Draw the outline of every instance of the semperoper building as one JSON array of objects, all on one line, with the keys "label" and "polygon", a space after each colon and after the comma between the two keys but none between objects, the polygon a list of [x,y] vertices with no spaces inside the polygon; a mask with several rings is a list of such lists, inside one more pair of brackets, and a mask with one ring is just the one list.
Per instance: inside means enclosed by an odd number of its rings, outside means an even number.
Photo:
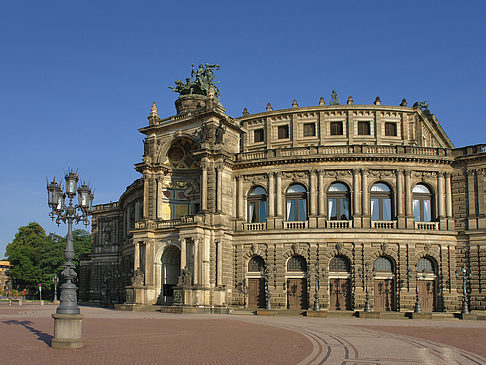
[{"label": "semperoper building", "polygon": [[461,308],[463,296],[462,268],[471,275],[466,282],[466,298],[471,310],[486,310],[486,262],[486,144],[455,148],[426,103],[382,105],[378,96],[372,105],[355,104],[350,96],[342,105],[335,92],[327,104],[322,97],[316,106],[299,107],[295,99],[289,109],[273,110],[269,103],[264,113],[251,114],[245,109],[241,117],[234,118],[226,114],[213,81],[215,65],[205,65],[194,71],[196,79],[176,82],[176,115],[161,118],[154,103],[146,126],[138,130],[145,135],[142,161],[134,166],[141,176],[129,186],[117,202],[94,206],[92,253],[81,262],[79,297],[81,301],[109,305],[120,303],[135,306],[158,305],[179,307],[232,308],[312,309],[317,303],[321,310],[364,310],[368,286],[368,303],[373,311],[412,311],[416,302],[417,285],[423,312],[457,311]]}]

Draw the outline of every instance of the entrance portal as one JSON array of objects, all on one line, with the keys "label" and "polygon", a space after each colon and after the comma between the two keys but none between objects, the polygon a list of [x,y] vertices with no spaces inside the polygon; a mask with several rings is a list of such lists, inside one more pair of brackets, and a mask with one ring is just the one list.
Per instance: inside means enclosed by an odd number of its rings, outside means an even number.
[{"label": "entrance portal", "polygon": [[161,281],[162,285],[161,292],[162,304],[167,305],[172,305],[173,301],[173,288],[177,283],[178,277],[180,274],[180,250],[175,246],[170,246],[166,247],[162,256],[162,260]]},{"label": "entrance portal", "polygon": [[374,311],[395,311],[395,272],[393,263],[388,257],[379,257],[374,264],[375,277],[374,282]]}]

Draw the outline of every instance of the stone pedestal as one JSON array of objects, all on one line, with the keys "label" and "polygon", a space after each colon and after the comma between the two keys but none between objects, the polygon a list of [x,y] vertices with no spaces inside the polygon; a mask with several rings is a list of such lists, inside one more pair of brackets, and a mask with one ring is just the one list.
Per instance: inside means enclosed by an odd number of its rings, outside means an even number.
[{"label": "stone pedestal", "polygon": [[82,340],[82,315],[78,314],[53,314],[52,316],[54,319],[54,337],[51,342],[51,348],[60,348],[71,349],[80,348],[84,346]]},{"label": "stone pedestal", "polygon": [[465,320],[476,320],[478,319],[477,314],[473,313],[460,313],[460,319]]},{"label": "stone pedestal", "polygon": [[359,311],[358,314],[359,318],[380,318],[380,312],[369,312]]},{"label": "stone pedestal", "polygon": [[421,313],[411,312],[410,314],[410,318],[413,319],[432,319],[432,313]]}]

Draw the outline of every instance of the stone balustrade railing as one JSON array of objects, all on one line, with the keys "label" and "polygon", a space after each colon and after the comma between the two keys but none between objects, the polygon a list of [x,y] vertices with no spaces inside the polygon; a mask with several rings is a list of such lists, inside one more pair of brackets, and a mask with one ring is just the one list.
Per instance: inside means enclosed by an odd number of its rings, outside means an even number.
[{"label": "stone balustrade railing", "polygon": [[184,216],[176,219],[166,220],[155,220],[157,221],[148,220],[135,222],[135,229],[144,229],[148,228],[157,229],[171,228],[179,225],[195,223],[195,216]]},{"label": "stone balustrade railing", "polygon": [[331,221],[326,221],[326,228],[342,229],[345,228],[352,228],[352,221],[346,220],[329,220]]},{"label": "stone balustrade railing", "polygon": [[396,221],[372,221],[372,228],[377,229],[392,229],[396,228]]},{"label": "stone balustrade railing", "polygon": [[362,154],[367,155],[402,155],[425,156],[447,156],[451,155],[451,150],[447,149],[430,147],[400,146],[401,145],[391,146],[369,145],[344,145],[342,146],[315,146],[275,149],[270,149],[262,151],[256,151],[239,153],[237,156],[237,161],[246,161],[264,159],[271,157],[286,157],[330,155]]},{"label": "stone balustrade railing", "polygon": [[415,229],[420,230],[438,230],[438,227],[439,223],[437,222],[415,222]]},{"label": "stone balustrade railing", "polygon": [[307,228],[308,224],[308,222],[306,221],[287,221],[285,222],[284,223],[284,229],[290,229],[288,230],[295,229],[303,229]]},{"label": "stone balustrade railing", "polygon": [[266,222],[262,222],[260,223],[245,223],[243,227],[245,231],[261,231],[266,230],[267,226],[266,227]]}]

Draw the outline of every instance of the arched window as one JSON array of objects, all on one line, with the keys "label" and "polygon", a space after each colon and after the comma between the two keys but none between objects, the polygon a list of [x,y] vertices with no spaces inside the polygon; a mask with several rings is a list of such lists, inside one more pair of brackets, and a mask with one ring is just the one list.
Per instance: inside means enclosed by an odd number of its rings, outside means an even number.
[{"label": "arched window", "polygon": [[299,255],[290,258],[287,265],[287,271],[291,271],[306,272],[307,270],[307,264],[305,258]]},{"label": "arched window", "polygon": [[349,220],[349,190],[347,186],[341,183],[334,183],[329,187],[328,192],[328,216],[330,220]]},{"label": "arched window", "polygon": [[264,269],[265,264],[263,258],[260,256],[255,256],[249,261],[248,266],[248,272],[262,272]]},{"label": "arched window", "polygon": [[430,259],[426,258],[420,258],[416,266],[416,271],[418,272],[429,273],[433,273],[435,272],[433,263]]},{"label": "arched window", "polygon": [[389,259],[385,257],[381,257],[377,258],[374,264],[375,273],[376,272],[393,273],[393,264],[390,259]]},{"label": "arched window", "polygon": [[413,197],[413,213],[415,221],[426,222],[430,222],[432,219],[432,196],[429,189],[423,184],[419,184],[414,187],[412,191]]},{"label": "arched window", "polygon": [[349,273],[350,271],[350,263],[349,261],[346,257],[342,256],[336,256],[331,260],[330,265],[329,271],[332,272],[344,272]]},{"label": "arched window", "polygon": [[298,184],[293,184],[287,189],[286,196],[287,221],[307,221],[307,192],[306,188],[302,185]]},{"label": "arched window", "polygon": [[386,184],[382,183],[377,183],[372,186],[371,191],[371,220],[382,221],[387,221],[392,219],[392,197],[390,188]]},{"label": "arched window", "polygon": [[266,221],[267,211],[267,197],[265,189],[259,186],[256,186],[250,190],[247,200],[248,200],[248,221],[251,223],[257,223]]}]

